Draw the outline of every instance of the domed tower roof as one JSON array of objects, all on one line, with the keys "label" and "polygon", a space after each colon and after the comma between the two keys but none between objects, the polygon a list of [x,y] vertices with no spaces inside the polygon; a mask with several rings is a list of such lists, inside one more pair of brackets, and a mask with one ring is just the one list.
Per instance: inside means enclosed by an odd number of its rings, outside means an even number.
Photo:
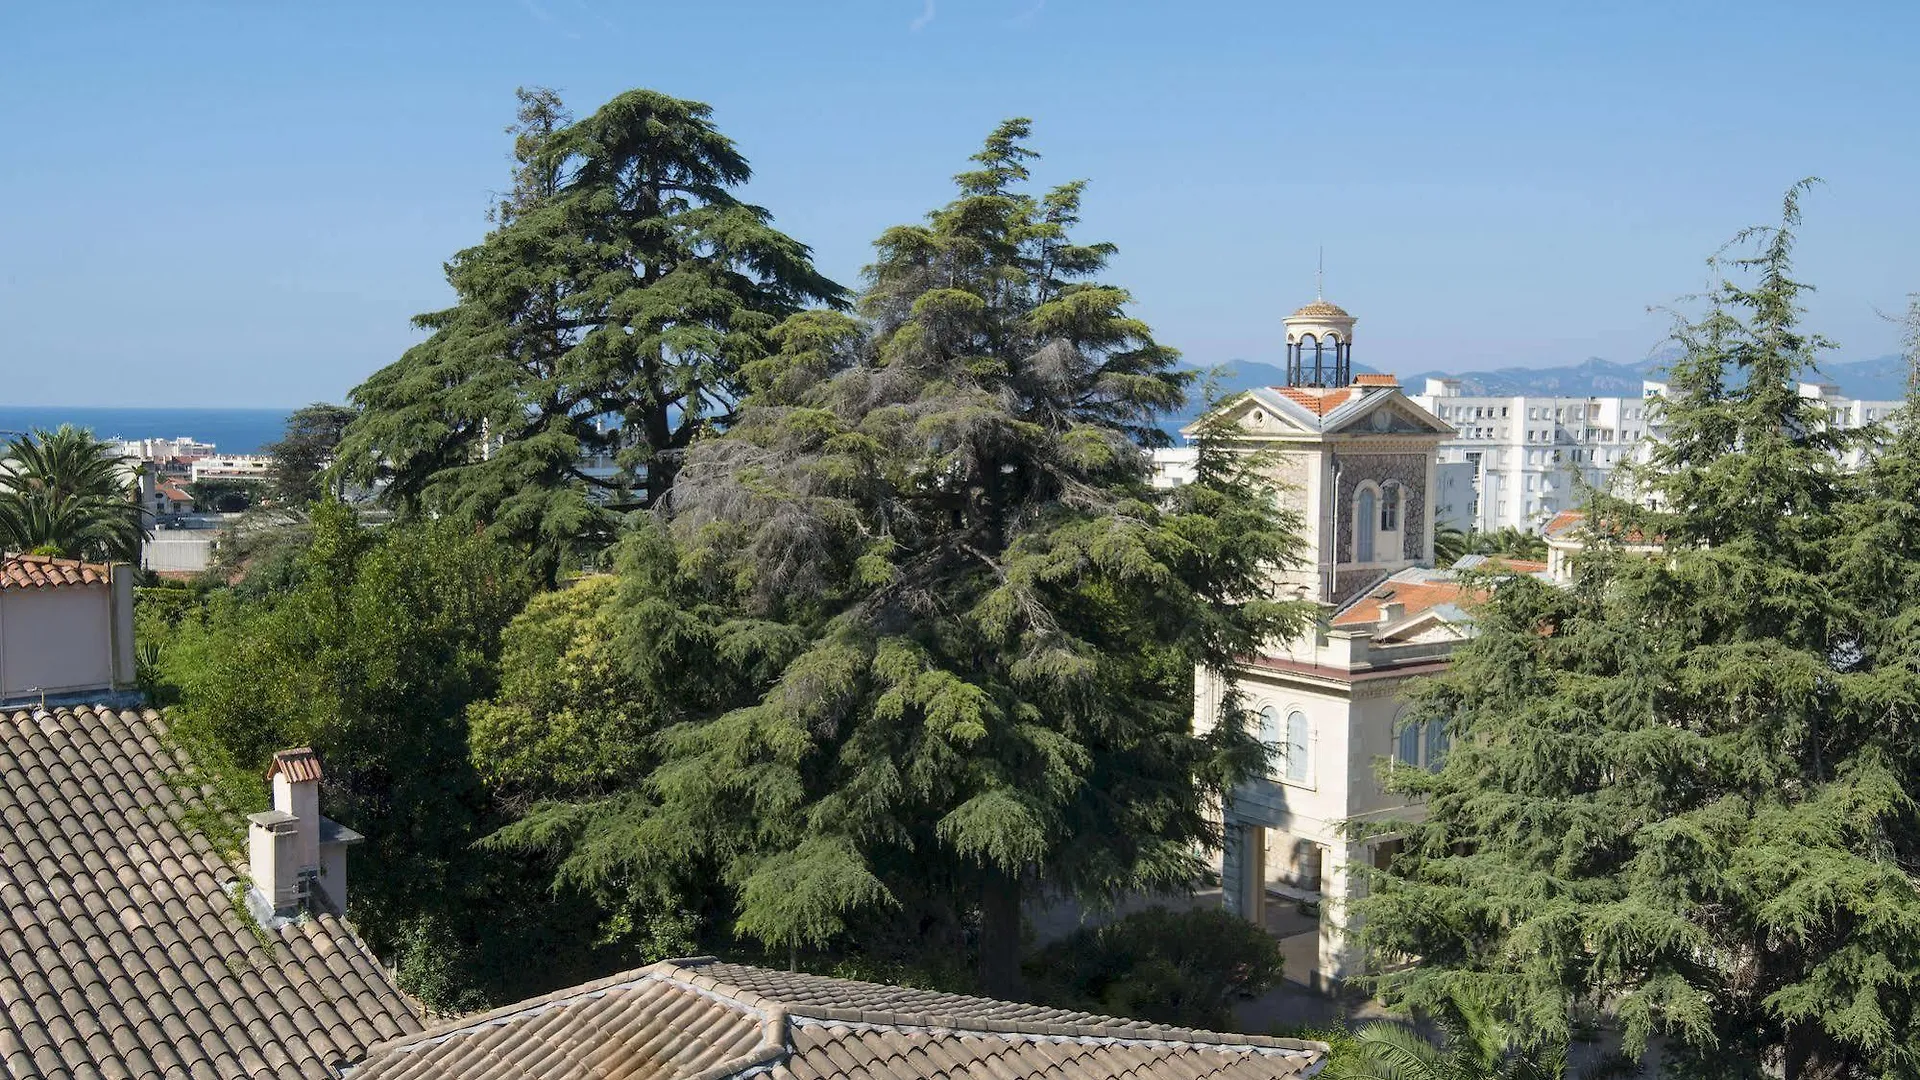
[{"label": "domed tower roof", "polygon": [[1319,297],[1295,311],[1288,319],[1313,319],[1318,320],[1331,319],[1352,321],[1354,317],[1340,307]]}]

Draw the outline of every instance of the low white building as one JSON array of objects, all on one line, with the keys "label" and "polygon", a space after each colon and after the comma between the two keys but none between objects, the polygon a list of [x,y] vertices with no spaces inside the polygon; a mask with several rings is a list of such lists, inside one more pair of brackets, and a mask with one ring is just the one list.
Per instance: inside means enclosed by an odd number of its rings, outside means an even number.
[{"label": "low white building", "polygon": [[266,481],[273,459],[268,455],[216,455],[195,459],[191,466],[191,482],[195,483],[210,480]]}]

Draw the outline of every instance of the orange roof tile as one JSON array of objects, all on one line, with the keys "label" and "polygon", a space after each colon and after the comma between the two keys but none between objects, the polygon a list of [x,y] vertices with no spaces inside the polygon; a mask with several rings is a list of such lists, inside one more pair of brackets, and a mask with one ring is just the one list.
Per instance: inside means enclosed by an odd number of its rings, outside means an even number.
[{"label": "orange roof tile", "polygon": [[1555,537],[1575,527],[1584,522],[1585,516],[1584,512],[1575,510],[1567,510],[1559,513],[1549,521],[1543,530],[1543,535],[1550,537]]},{"label": "orange roof tile", "polygon": [[1403,617],[1411,616],[1443,604],[1456,602],[1473,595],[1457,581],[1408,582],[1389,579],[1339,614],[1330,625],[1345,628],[1374,625],[1380,622],[1382,605],[1392,603],[1402,604]]},{"label": "orange roof tile", "polygon": [[285,773],[290,782],[317,781],[323,777],[318,755],[310,748],[303,747],[279,751],[275,753],[266,775],[268,779],[279,773]]},{"label": "orange roof tile", "polygon": [[1323,417],[1353,396],[1352,391],[1346,388],[1332,388],[1274,387],[1272,389],[1317,415]]},{"label": "orange roof tile", "polygon": [[99,584],[107,581],[109,572],[106,565],[42,555],[24,554],[0,556],[0,588],[36,588]]},{"label": "orange roof tile", "polygon": [[1354,375],[1352,380],[1355,385],[1396,387],[1400,385],[1395,375],[1386,373],[1376,374],[1363,373]]}]

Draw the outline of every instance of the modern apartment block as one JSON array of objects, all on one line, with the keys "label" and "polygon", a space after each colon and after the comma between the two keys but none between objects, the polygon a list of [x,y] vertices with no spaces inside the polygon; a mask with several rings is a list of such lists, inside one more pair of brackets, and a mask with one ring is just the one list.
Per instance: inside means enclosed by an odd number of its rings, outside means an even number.
[{"label": "modern apartment block", "polygon": [[[1605,487],[1619,465],[1643,457],[1658,436],[1658,401],[1667,389],[1664,383],[1647,380],[1640,396],[1480,396],[1466,394],[1458,379],[1428,378],[1423,392],[1409,397],[1453,427],[1457,434],[1440,445],[1438,459],[1442,471],[1465,465],[1471,489],[1452,500],[1466,509],[1450,523],[1486,532],[1508,526],[1535,531],[1560,512],[1580,508],[1585,487]],[[1799,393],[1827,404],[1833,423],[1846,429],[1888,420],[1901,402],[1846,398],[1833,384],[1804,382]],[[1846,464],[1858,464],[1858,452],[1850,454]]]}]

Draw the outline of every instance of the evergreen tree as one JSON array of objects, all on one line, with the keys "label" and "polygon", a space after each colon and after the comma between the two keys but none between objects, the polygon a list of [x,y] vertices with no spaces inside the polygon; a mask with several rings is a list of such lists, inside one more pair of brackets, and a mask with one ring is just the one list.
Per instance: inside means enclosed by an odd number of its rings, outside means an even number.
[{"label": "evergreen tree", "polygon": [[[1781,226],[1744,233],[1753,254],[1724,264],[1703,318],[1686,325],[1662,412],[1663,441],[1635,478],[1646,501],[1594,497],[1589,542],[1571,589],[1516,578],[1480,609],[1477,635],[1422,697],[1414,720],[1447,719],[1453,748],[1439,774],[1393,770],[1393,786],[1426,799],[1426,819],[1404,824],[1406,849],[1357,907],[1375,958],[1418,957],[1418,965],[1381,977],[1388,997],[1417,1006],[1484,1000],[1550,1048],[1563,1049],[1577,1015],[1601,1010],[1619,1021],[1632,1054],[1665,1036],[1665,1076],[1822,1078],[1920,1076],[1920,901],[1911,874],[1920,864],[1915,619],[1920,562],[1911,530],[1920,444],[1909,425],[1860,479],[1848,479],[1836,461],[1847,439],[1796,385],[1826,343],[1802,330],[1791,256],[1802,185],[1788,193]],[[1661,544],[1654,558],[1626,552],[1624,540]],[[1855,538],[1882,514],[1893,522],[1866,543]]]},{"label": "evergreen tree", "polygon": [[345,429],[357,414],[351,407],[319,402],[303,407],[290,415],[282,438],[264,449],[272,458],[268,471],[268,483],[272,498],[283,506],[302,507],[322,499],[330,493],[323,472],[330,466]]},{"label": "evergreen tree", "polygon": [[[773,327],[810,301],[838,302],[842,289],[815,272],[806,247],[772,228],[770,213],[733,195],[751,174],[746,160],[711,123],[709,107],[646,90],[624,92],[586,119],[574,123],[551,90],[522,90],[514,188],[495,210],[496,228],[477,246],[457,254],[446,269],[458,304],[415,320],[432,335],[352,392],[364,414],[349,428],[340,455],[350,477],[382,482],[392,503],[476,522],[533,549],[549,579],[566,555],[610,542],[623,509],[653,504],[668,488],[694,433],[729,416],[741,391],[740,366],[765,354]],[[582,455],[612,459],[619,468],[611,478],[585,466]]]},{"label": "evergreen tree", "polygon": [[54,431],[39,430],[11,439],[4,448],[5,461],[0,462],[0,552],[37,553],[73,558],[138,562],[142,543],[150,534],[146,514],[133,487],[129,461],[85,430],[64,424]]},{"label": "evergreen tree", "polygon": [[1100,902],[1134,889],[1187,886],[1205,874],[1202,852],[1220,839],[1207,807],[1262,755],[1237,713],[1206,738],[1191,735],[1195,662],[1220,668],[1306,618],[1300,605],[1264,601],[1270,574],[1294,557],[1293,525],[1243,461],[1209,440],[1195,482],[1168,493],[1150,488],[1147,448],[1165,441],[1153,419],[1181,403],[1186,376],[1127,307],[1125,291],[1095,282],[1114,248],[1074,240],[1082,184],[1029,194],[1025,120],[998,127],[946,207],[880,237],[858,320],[812,312],[784,324],[778,353],[746,369],[755,391],[725,435],[696,443],[670,500],[671,530],[637,535],[625,556],[633,650],[650,681],[673,680],[658,764],[643,786],[592,804],[549,807],[507,832],[505,842],[559,847],[567,880],[609,889],[694,864],[712,866],[734,896],[736,931],[778,947],[844,946],[877,921],[898,928],[923,960],[977,951],[980,984],[991,993],[1015,992],[1022,900],[1061,892]]}]

